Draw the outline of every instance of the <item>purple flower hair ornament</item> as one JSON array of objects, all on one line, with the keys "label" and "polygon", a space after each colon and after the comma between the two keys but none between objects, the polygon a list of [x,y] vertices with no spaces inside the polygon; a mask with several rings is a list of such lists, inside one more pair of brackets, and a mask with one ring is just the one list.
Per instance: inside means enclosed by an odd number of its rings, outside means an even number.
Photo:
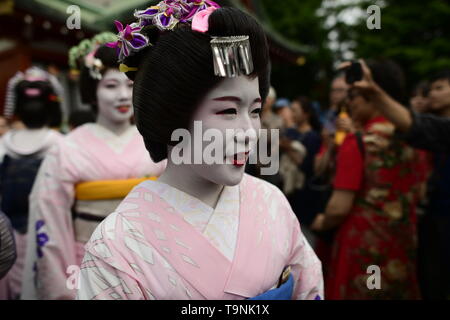
[{"label": "purple flower hair ornament", "polygon": [[115,21],[116,28],[119,32],[118,35],[118,39],[116,42],[112,42],[105,44],[109,47],[117,49],[119,61],[123,61],[127,57],[134,52],[138,51],[149,45],[149,41],[147,37],[140,33],[142,27],[137,23],[133,23],[130,25],[128,25],[124,28],[121,22]]},{"label": "purple flower hair ornament", "polygon": [[[207,9],[208,15],[202,15],[202,25],[205,25],[205,21],[214,9],[220,8],[220,6],[214,2],[209,0],[165,0],[160,2],[156,6],[151,6],[144,10],[136,10],[134,14],[138,21],[124,27],[119,21],[114,21],[118,32],[118,41],[105,44],[109,47],[117,49],[119,60],[122,62],[125,58],[151,44],[146,36],[141,33],[142,28],[149,25],[154,25],[160,30],[172,30],[179,22],[183,23],[192,22],[195,15]],[[205,26],[202,27],[205,33]]]},{"label": "purple flower hair ornament", "polygon": [[183,22],[192,21],[193,16],[198,12],[209,8],[213,8],[217,9],[221,7],[216,3],[212,1],[206,0],[186,0],[186,3],[188,3],[190,8],[188,13],[182,18]]},{"label": "purple flower hair ornament", "polygon": [[165,10],[161,12],[158,13],[153,20],[154,24],[161,30],[170,30],[174,28],[179,21],[180,20],[176,17],[180,14],[180,9],[178,5],[174,6],[170,6]]},{"label": "purple flower hair ornament", "polygon": [[136,10],[134,16],[139,19],[139,24],[142,26],[151,25],[155,25],[161,30],[171,30],[176,26],[178,22],[184,23],[191,22],[193,17],[196,13],[211,7],[220,8],[220,6],[213,1],[205,0],[163,0],[157,6],[152,6],[144,10]]},{"label": "purple flower hair ornament", "polygon": [[179,19],[183,14],[187,10],[181,1],[171,0],[161,1],[157,6],[152,6],[144,10],[135,10],[134,16],[139,19],[139,24],[143,27],[149,25],[153,25],[157,26],[161,30],[170,30],[174,28],[179,21]]},{"label": "purple flower hair ornament", "polygon": [[135,10],[134,16],[138,19],[139,19],[139,25],[143,27],[148,25],[152,25],[153,24],[153,20],[160,11],[161,7],[159,6],[152,6],[144,10]]}]

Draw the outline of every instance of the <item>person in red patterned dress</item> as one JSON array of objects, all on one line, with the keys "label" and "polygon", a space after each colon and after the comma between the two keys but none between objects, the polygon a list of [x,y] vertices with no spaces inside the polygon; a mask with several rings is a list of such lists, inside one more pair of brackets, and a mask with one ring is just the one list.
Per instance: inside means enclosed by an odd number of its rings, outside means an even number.
[{"label": "person in red patterned dress", "polygon": [[[349,90],[349,103],[353,121],[360,126],[360,130],[347,135],[338,152],[333,193],[324,213],[317,216],[312,228],[317,231],[321,231],[338,227],[333,246],[328,275],[325,284],[325,299],[416,299],[420,298],[416,272],[416,215],[415,210],[419,195],[420,184],[423,180],[423,167],[417,159],[417,153],[395,137],[395,127],[383,117],[372,105],[370,98],[356,88]],[[378,61],[369,64],[374,81],[385,91],[398,101],[402,101],[403,81],[402,73],[399,67],[391,61]]]}]

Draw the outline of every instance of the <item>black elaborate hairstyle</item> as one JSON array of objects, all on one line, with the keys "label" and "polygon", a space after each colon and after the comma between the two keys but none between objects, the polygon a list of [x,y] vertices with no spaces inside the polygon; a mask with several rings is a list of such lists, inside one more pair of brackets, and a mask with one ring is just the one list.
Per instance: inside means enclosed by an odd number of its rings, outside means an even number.
[{"label": "black elaborate hairstyle", "polygon": [[141,32],[146,34],[153,45],[148,47],[125,59],[124,64],[130,67],[137,67],[139,71],[126,73],[129,78],[134,80],[133,93],[133,104],[137,128],[143,137],[147,149],[153,161],[158,162],[167,158],[167,145],[176,144],[170,140],[173,131],[178,128],[188,128],[193,116],[195,109],[207,93],[225,79],[214,75],[212,52],[210,42],[212,36],[233,36],[248,35],[250,43],[254,67],[254,72],[248,76],[259,78],[259,89],[262,100],[266,98],[270,87],[269,80],[270,67],[268,46],[266,37],[262,28],[254,18],[238,9],[228,7],[224,7],[214,11],[208,18],[209,30],[205,33],[193,31],[189,25],[178,24],[176,28],[172,31],[159,32],[154,26],[147,26]]},{"label": "black elaborate hairstyle", "polygon": [[[97,88],[99,80],[95,79],[91,76],[88,68],[82,63],[80,75],[80,87],[81,99],[83,103],[91,105],[93,113],[97,113],[98,110],[97,105]],[[119,69],[119,64],[117,60],[116,50],[112,48],[102,45],[97,50],[94,57],[100,59],[103,65],[103,68],[100,73],[104,75],[108,69]]]},{"label": "black elaborate hairstyle", "polygon": [[36,129],[46,126],[55,127],[59,127],[62,119],[62,112],[60,106],[59,98],[53,88],[50,82],[46,81],[35,81],[23,80],[16,84],[15,91],[16,99],[14,112],[24,124],[27,128]]},{"label": "black elaborate hairstyle", "polygon": [[373,80],[390,96],[398,102],[405,105],[407,104],[406,97],[406,82],[404,73],[401,67],[397,63],[392,60],[382,58],[384,59],[370,60],[367,63],[367,64],[372,74]]}]

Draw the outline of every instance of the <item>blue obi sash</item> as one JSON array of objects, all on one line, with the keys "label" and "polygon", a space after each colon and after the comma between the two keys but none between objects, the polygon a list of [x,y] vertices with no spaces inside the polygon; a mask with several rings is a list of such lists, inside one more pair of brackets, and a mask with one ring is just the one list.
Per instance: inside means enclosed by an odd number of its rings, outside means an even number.
[{"label": "blue obi sash", "polygon": [[294,285],[294,280],[292,274],[290,274],[288,280],[279,287],[274,289],[269,290],[259,295],[252,298],[248,298],[248,300],[291,300],[292,298],[293,291]]}]

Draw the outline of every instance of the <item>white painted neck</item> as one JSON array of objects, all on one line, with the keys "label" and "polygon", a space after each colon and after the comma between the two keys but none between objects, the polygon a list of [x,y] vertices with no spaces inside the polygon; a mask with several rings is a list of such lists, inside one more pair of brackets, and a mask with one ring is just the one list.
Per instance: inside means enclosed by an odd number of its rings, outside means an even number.
[{"label": "white painted neck", "polygon": [[[190,167],[190,165],[184,164],[175,164],[171,161],[169,156],[166,168],[162,175],[158,179],[159,182],[165,183],[198,199],[213,208],[215,208],[224,186],[215,183],[203,178],[194,172]],[[197,166],[208,165],[206,164],[200,164]]]},{"label": "white painted neck", "polygon": [[99,112],[97,116],[96,123],[107,129],[115,134],[119,136],[126,132],[126,131],[132,126],[130,121],[128,118],[126,121],[116,122],[112,121],[112,120],[106,117],[101,113]]}]

